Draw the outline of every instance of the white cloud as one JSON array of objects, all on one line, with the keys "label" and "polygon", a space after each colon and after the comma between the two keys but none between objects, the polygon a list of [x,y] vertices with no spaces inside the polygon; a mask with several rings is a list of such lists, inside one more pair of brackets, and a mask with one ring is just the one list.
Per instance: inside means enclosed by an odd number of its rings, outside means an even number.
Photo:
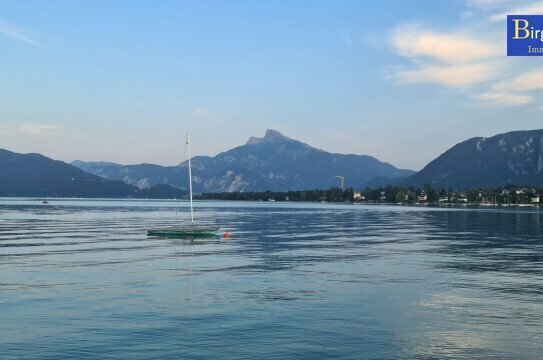
[{"label": "white cloud", "polygon": [[37,135],[48,134],[56,130],[57,126],[56,125],[48,124],[25,124],[21,126],[20,126],[18,130],[23,133],[29,135]]},{"label": "white cloud", "polygon": [[496,77],[499,67],[493,63],[478,63],[474,64],[446,65],[422,65],[415,69],[397,71],[396,77],[400,82],[407,83],[432,83],[445,85],[451,87],[463,87],[491,80]]},{"label": "white cloud", "polygon": [[536,99],[532,92],[543,90],[543,70],[532,70],[499,82],[492,85],[490,91],[479,96],[479,100],[510,106],[524,105],[532,102]]},{"label": "white cloud", "polygon": [[533,102],[534,98],[533,96],[527,95],[517,94],[509,92],[486,92],[476,96],[476,99],[488,104],[494,105],[511,106],[518,106],[527,104]]},{"label": "white cloud", "polygon": [[529,5],[510,9],[510,10],[496,14],[490,17],[490,20],[494,22],[505,20],[508,14],[513,15],[524,15],[539,14],[543,14],[543,2],[538,2]]},{"label": "white cloud", "polygon": [[2,34],[17,41],[25,43],[35,47],[41,47],[42,45],[30,35],[29,35],[27,31],[2,21],[0,21],[0,34]]},{"label": "white cloud", "polygon": [[410,58],[417,58],[422,57],[448,63],[466,63],[477,61],[494,57],[502,53],[500,47],[488,42],[476,39],[471,34],[453,33],[438,33],[433,31],[421,29],[419,26],[403,26],[395,29],[392,33],[392,44],[395,50],[399,55]]},{"label": "white cloud", "polygon": [[425,29],[418,25],[409,25],[396,27],[391,34],[391,43],[396,53],[401,56],[409,59],[413,62],[410,67],[396,68],[388,68],[394,70],[392,77],[403,83],[431,83],[444,85],[450,87],[465,87],[494,79],[499,73],[498,62],[490,59],[501,53],[500,48],[492,43],[477,39],[467,34],[460,32],[443,33]]},{"label": "white cloud", "polygon": [[517,2],[520,0],[467,0],[466,2],[466,6],[468,7],[485,8],[492,8],[501,7],[505,4],[509,4],[515,2],[519,3]]},{"label": "white cloud", "polygon": [[491,89],[498,91],[525,92],[528,92],[543,89],[543,70],[534,70],[522,74],[515,77],[511,79],[505,80],[493,85]]},{"label": "white cloud", "polygon": [[481,6],[498,5],[506,3],[509,3],[516,0],[469,0],[465,3],[469,6]]},{"label": "white cloud", "polygon": [[[523,59],[510,59],[505,56],[504,47],[506,42],[504,29],[505,15],[514,13],[525,14],[543,13],[543,1],[531,2],[519,0],[466,0],[466,9],[458,20],[457,26],[448,31],[422,24],[397,26],[390,34],[393,50],[407,62],[402,65],[386,68],[388,76],[403,84],[428,83],[459,89],[483,106],[517,106],[538,103],[541,94],[536,92],[543,89],[543,70],[528,69],[529,63]],[[480,21],[481,18],[493,21]]]}]

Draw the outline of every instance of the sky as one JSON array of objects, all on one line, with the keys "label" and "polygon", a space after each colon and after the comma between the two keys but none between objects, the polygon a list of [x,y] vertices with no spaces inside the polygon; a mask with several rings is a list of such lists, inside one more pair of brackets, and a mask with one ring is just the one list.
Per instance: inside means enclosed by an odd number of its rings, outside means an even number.
[{"label": "sky", "polygon": [[0,3],[0,148],[26,153],[37,152],[59,160],[111,161],[126,164],[146,162],[173,166],[183,160],[184,133],[190,130],[193,155],[213,155],[244,143],[251,136],[262,137],[268,128],[327,151],[371,155],[396,166],[418,170],[456,143],[475,136],[488,136],[509,131],[543,128],[543,64],[540,57],[505,57],[505,14],[543,14],[543,1],[502,0],[288,1],[166,1],[113,1],[7,0]]}]

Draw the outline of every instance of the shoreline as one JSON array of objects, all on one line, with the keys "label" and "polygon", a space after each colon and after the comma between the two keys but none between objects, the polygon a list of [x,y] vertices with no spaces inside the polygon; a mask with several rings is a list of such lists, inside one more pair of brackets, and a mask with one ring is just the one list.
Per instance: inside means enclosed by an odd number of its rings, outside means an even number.
[{"label": "shoreline", "polygon": [[[253,200],[217,199],[194,199],[195,202],[214,202],[250,203],[275,204],[297,204],[348,205],[386,206],[424,207],[433,208],[542,208],[543,204],[491,204],[469,203],[405,203],[383,202],[355,202],[311,201],[279,200],[275,201]],[[64,197],[14,196],[0,196],[0,201],[5,200],[10,201],[17,200],[38,201],[40,202],[44,200],[52,201],[56,200],[61,201],[75,201],[79,200],[86,201],[151,201],[188,203],[189,199],[142,198],[129,198],[79,197]]]}]

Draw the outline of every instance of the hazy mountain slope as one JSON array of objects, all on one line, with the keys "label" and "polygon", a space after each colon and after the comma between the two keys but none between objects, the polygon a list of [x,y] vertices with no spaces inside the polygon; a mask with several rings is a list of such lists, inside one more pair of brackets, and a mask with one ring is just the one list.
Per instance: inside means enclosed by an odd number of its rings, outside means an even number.
[{"label": "hazy mountain slope", "polygon": [[467,188],[504,186],[508,184],[525,185],[543,185],[543,130],[533,130],[531,131],[516,131],[498,135],[488,138],[479,137],[470,139],[456,145],[431,162],[419,172],[407,179],[406,183],[417,186],[423,185],[427,183],[435,187],[439,187],[460,189]]},{"label": "hazy mountain slope", "polygon": [[167,185],[156,185],[142,190],[135,186],[127,184],[121,181],[111,181],[89,173],[69,164],[51,159],[39,154],[22,154],[0,149],[0,196],[13,196],[30,197],[34,196],[45,197],[82,197],[133,198],[180,198],[186,196],[186,192]]},{"label": "hazy mountain slope", "polygon": [[0,196],[39,196],[88,197],[126,197],[134,193],[136,188],[120,181],[110,181],[88,173],[76,167],[60,161],[56,161],[39,154],[22,154],[0,149]]},{"label": "hazy mountain slope", "polygon": [[167,184],[178,188],[185,187],[186,181],[182,183],[181,167],[173,166],[169,167],[151,164],[123,165],[105,162],[86,162],[77,160],[71,163],[71,164],[87,172],[111,180],[120,180],[143,189],[148,188],[157,184]]}]

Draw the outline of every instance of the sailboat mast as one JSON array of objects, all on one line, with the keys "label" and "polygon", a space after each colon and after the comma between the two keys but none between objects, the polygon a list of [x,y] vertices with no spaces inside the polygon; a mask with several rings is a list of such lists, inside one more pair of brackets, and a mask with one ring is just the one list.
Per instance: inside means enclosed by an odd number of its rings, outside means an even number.
[{"label": "sailboat mast", "polygon": [[188,147],[188,161],[189,181],[189,190],[190,202],[191,222],[193,226],[194,224],[193,201],[192,198],[192,186],[191,165],[191,155],[189,139],[189,134],[187,131],[186,140],[186,144]]}]

